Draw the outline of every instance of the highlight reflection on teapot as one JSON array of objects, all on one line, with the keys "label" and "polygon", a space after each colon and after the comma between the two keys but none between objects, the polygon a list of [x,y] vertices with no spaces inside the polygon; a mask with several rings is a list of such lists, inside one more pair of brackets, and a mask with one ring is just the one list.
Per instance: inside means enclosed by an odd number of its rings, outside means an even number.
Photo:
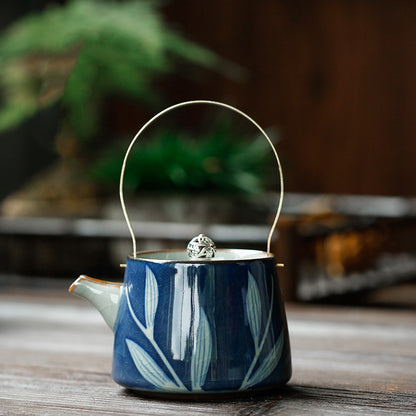
[{"label": "highlight reflection on teapot", "polygon": [[[81,275],[70,287],[71,292],[87,299],[98,309],[114,333],[113,378],[118,384],[142,393],[164,396],[219,396],[245,392],[270,390],[287,382],[291,375],[291,358],[286,318],[279,288],[274,256],[270,252],[270,243],[281,209],[283,193],[283,183],[278,156],[266,133],[249,117],[235,108],[222,103],[201,100],[180,103],[166,109],[148,121],[136,135],[128,148],[121,171],[120,188],[121,204],[133,242],[133,254],[127,258],[123,284],[103,281]],[[230,109],[242,115],[257,126],[271,145],[279,166],[281,193],[275,220],[270,232],[266,251],[243,249],[218,249],[209,237],[201,234],[191,240],[186,250],[173,250],[136,252],[136,241],[124,203],[123,190],[124,171],[131,148],[143,131],[160,116],[173,109],[192,104],[212,104]]]}]

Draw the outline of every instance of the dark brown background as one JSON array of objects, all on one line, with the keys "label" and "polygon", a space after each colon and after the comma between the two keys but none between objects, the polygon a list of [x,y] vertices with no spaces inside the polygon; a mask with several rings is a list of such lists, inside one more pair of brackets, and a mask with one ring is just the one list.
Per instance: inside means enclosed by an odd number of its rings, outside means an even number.
[{"label": "dark brown background", "polygon": [[[221,0],[199,1],[168,0],[161,10],[168,22],[186,36],[211,49],[223,57],[245,68],[246,76],[238,82],[207,72],[199,75],[198,82],[191,82],[181,75],[157,86],[167,93],[169,103],[192,99],[212,99],[226,102],[244,110],[264,127],[276,127],[281,134],[278,150],[283,163],[287,190],[297,192],[373,194],[415,196],[416,192],[416,168],[414,160],[416,153],[416,0]],[[155,113],[144,111],[133,104],[116,100],[110,103],[111,113],[105,120],[105,129],[129,134]],[[19,2],[1,4],[0,27],[4,27],[22,13],[40,9],[53,0],[33,0],[22,7]]]},{"label": "dark brown background", "polygon": [[415,195],[416,117],[416,2],[409,0],[312,0],[308,1],[278,0],[213,0],[209,2],[192,2],[173,0],[163,9],[167,18],[188,36],[247,69],[247,78],[237,83],[220,76],[210,76],[205,84],[187,87],[180,83],[170,87],[171,102],[186,99],[204,98],[222,100],[237,106],[251,115],[264,127],[275,126],[281,131],[281,140],[278,146],[286,174],[287,189],[293,191],[370,194]]}]

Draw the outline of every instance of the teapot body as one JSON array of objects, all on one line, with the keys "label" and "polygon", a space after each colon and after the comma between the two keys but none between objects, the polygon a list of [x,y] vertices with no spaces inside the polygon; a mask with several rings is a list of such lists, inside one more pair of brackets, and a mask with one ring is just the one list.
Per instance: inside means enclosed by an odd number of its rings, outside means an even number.
[{"label": "teapot body", "polygon": [[114,326],[114,350],[112,374],[115,381],[125,387],[149,394],[182,396],[189,395],[217,395],[271,389],[288,381],[291,375],[291,362],[289,340],[285,313],[280,293],[274,257],[269,255],[263,258],[200,262],[128,258],[117,316]]}]

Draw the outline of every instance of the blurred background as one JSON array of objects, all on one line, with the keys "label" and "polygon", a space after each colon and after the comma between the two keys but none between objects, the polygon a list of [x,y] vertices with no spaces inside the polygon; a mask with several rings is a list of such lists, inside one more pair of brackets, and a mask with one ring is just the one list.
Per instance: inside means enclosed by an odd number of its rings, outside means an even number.
[{"label": "blurred background", "polygon": [[[59,1],[36,0],[24,2],[3,2],[0,6],[0,271],[2,283],[40,281],[46,277],[67,278],[83,273],[114,280],[123,279],[119,266],[132,249],[118,202],[118,179],[124,153],[132,137],[148,119],[167,106],[186,100],[203,99],[227,102],[250,115],[269,133],[279,153],[285,175],[286,197],[273,251],[285,266],[280,277],[284,296],[288,300],[416,307],[416,242],[416,166],[413,159],[416,152],[416,28],[416,2],[386,0],[236,1],[200,3],[172,0],[165,2],[77,0]],[[278,175],[268,144],[247,121],[223,109],[200,105],[176,110],[149,129],[133,151],[126,174],[127,203],[141,249],[184,248],[189,240],[203,230],[221,247],[264,248],[278,199]]]}]

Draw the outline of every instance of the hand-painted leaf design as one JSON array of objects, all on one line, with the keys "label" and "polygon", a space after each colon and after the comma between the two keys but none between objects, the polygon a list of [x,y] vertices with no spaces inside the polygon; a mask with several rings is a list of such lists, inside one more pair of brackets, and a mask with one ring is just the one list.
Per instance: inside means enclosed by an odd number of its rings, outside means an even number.
[{"label": "hand-painted leaf design", "polygon": [[200,308],[198,327],[195,340],[191,362],[191,371],[192,391],[200,390],[205,382],[206,377],[211,359],[212,345],[212,338],[210,330],[209,323],[204,310]]},{"label": "hand-painted leaf design", "polygon": [[271,374],[278,364],[280,360],[282,353],[284,341],[283,329],[281,332],[275,344],[265,359],[254,374],[249,378],[245,388],[247,388],[259,383],[265,379]]},{"label": "hand-painted leaf design", "polygon": [[133,341],[129,339],[126,339],[126,343],[133,360],[137,369],[146,380],[158,388],[168,390],[179,390],[179,388],[165,373],[158,365],[150,356],[146,351]]},{"label": "hand-painted leaf design", "polygon": [[153,328],[155,316],[158,304],[158,288],[156,279],[154,274],[148,266],[146,266],[146,271],[145,294],[145,313],[146,329]]},{"label": "hand-painted leaf design", "polygon": [[259,344],[260,331],[261,323],[261,304],[259,290],[256,282],[252,274],[249,271],[248,276],[248,283],[247,298],[246,302],[248,318],[250,328],[251,332],[255,345],[257,351]]}]

